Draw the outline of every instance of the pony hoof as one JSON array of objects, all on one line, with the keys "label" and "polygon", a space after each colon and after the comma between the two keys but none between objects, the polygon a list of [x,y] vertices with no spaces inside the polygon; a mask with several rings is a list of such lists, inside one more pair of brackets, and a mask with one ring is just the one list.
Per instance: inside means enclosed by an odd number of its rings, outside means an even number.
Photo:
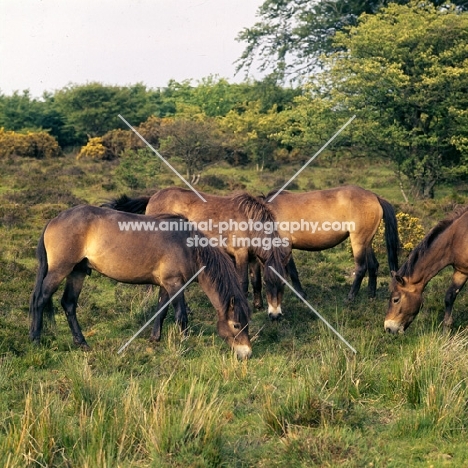
[{"label": "pony hoof", "polygon": [[161,339],[161,336],[157,337],[153,335],[151,335],[149,339],[149,342],[152,343],[159,343]]},{"label": "pony hoof", "polygon": [[260,310],[263,309],[263,301],[254,301],[254,307],[256,310]]},{"label": "pony hoof", "polygon": [[90,351],[91,349],[91,348],[84,339],[80,340],[76,339],[73,340],[74,345],[84,351]]}]

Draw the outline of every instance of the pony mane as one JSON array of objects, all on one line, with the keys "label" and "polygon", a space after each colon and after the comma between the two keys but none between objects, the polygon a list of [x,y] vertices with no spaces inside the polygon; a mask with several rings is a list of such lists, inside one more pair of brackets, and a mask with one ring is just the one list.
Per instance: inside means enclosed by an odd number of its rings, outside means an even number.
[{"label": "pony mane", "polygon": [[402,265],[398,272],[399,276],[411,276],[413,273],[417,263],[427,252],[431,247],[437,238],[458,219],[468,211],[468,206],[458,208],[446,218],[440,221],[437,225],[433,227],[418,245],[414,248],[406,262]]},{"label": "pony mane", "polygon": [[[273,213],[265,201],[262,197],[255,197],[247,193],[241,193],[241,194],[233,196],[232,200],[237,202],[239,209],[245,214],[248,219],[252,219],[253,222],[270,223],[275,223],[276,219]],[[270,248],[268,251],[259,246],[251,246],[254,253],[265,260],[269,258],[273,255],[277,257],[280,263],[284,261],[284,256],[286,255],[282,248]],[[280,236],[275,228],[272,233],[268,234],[263,230],[256,232],[256,237],[262,239],[267,238],[272,239]],[[274,254],[273,251],[277,251]]]},{"label": "pony mane", "polygon": [[[273,267],[282,278],[286,276],[285,264],[289,254],[290,250],[283,247],[271,247],[268,251],[262,247],[253,247],[254,253],[264,260],[264,278],[267,283],[275,284],[277,287],[282,286],[282,281],[269,267]],[[239,195],[236,195],[233,199],[238,201],[239,207],[249,219],[255,221],[275,223],[276,219],[273,213],[269,207],[266,200],[269,197],[254,197],[247,193],[243,193]],[[272,239],[280,237],[276,229],[271,234],[267,234],[263,231],[259,232],[259,237]]]},{"label": "pony mane", "polygon": [[[225,314],[230,306],[232,296],[238,306],[234,308],[234,316],[237,321],[241,320],[240,314],[244,315],[247,322],[250,318],[250,311],[248,303],[240,284],[234,265],[230,257],[220,249],[213,247],[209,245],[205,247],[198,246],[194,247],[194,253],[198,264],[206,267],[204,272],[218,293]],[[191,232],[192,238],[196,235],[206,237],[197,230]]]},{"label": "pony mane", "polygon": [[239,208],[248,218],[253,220],[254,222],[259,221],[263,223],[268,222],[274,222],[275,218],[272,212],[266,204],[264,200],[259,197],[255,197],[247,193],[241,193],[232,197],[232,200],[238,203]]},{"label": "pony mane", "polygon": [[133,199],[124,194],[117,198],[109,199],[100,205],[100,207],[108,208],[113,209],[119,211],[127,212],[139,214],[145,214],[146,207],[151,197],[145,196]]}]

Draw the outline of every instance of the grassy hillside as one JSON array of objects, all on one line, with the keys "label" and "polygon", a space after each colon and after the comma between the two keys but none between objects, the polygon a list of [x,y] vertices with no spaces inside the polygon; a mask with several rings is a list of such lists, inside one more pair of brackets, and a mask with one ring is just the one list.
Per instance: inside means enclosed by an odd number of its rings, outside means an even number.
[{"label": "grassy hillside", "polygon": [[[296,261],[310,303],[358,350],[355,356],[288,290],[284,297],[285,319],[278,323],[269,323],[266,311],[255,311],[251,325],[253,356],[248,362],[239,362],[216,335],[215,311],[197,284],[190,287],[187,296],[192,309],[189,335],[181,337],[170,313],[162,342],[154,346],[148,343],[149,330],[133,342],[122,356],[116,351],[143,324],[154,299],[146,287],[119,284],[95,273],[87,279],[79,302],[78,317],[92,350],[88,354],[74,348],[68,326],[55,295],[56,323],[47,325],[40,348],[28,343],[28,301],[35,279],[37,241],[46,222],[65,208],[84,202],[96,204],[121,193],[140,194],[180,182],[162,166],[132,173],[132,164],[82,161],[70,157],[49,161],[14,159],[1,162],[0,203],[0,465],[6,467],[44,466],[65,467],[156,467],[344,466],[348,467],[467,466],[468,392],[466,378],[468,374],[468,295],[462,293],[455,304],[455,326],[452,335],[443,334],[439,327],[450,271],[444,271],[428,285],[422,312],[404,336],[389,336],[382,331],[388,293],[389,273],[382,244],[376,246],[381,266],[376,300],[368,300],[364,284],[354,304],[344,303],[352,278],[353,265],[348,243],[319,253],[297,252]],[[374,160],[337,162],[326,158],[304,171],[296,182],[297,190],[311,190],[353,183],[377,192],[402,210],[420,218],[426,230],[465,199],[465,187],[440,189],[437,201],[412,201],[409,188],[403,187],[412,204],[407,206],[391,168]],[[218,166],[210,168],[199,184],[200,190],[223,193],[242,188],[258,194],[282,185],[295,171],[291,166],[272,173]]]}]

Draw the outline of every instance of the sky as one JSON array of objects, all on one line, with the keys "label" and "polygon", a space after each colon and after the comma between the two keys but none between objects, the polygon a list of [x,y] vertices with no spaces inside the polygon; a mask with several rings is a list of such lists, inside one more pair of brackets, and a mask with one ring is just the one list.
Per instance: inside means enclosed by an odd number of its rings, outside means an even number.
[{"label": "sky", "polygon": [[[180,81],[188,79],[197,80],[213,75],[226,78],[232,83],[244,80],[244,72],[235,75],[235,61],[242,55],[245,45],[234,40],[243,27],[251,27],[258,19],[255,14],[264,0],[0,0],[0,93],[7,95],[28,89],[34,97],[40,97],[45,91],[52,92],[71,84],[84,84],[97,81],[109,85],[125,85],[143,83],[150,88],[165,87],[171,78]],[[252,70],[255,78],[261,77]]]}]

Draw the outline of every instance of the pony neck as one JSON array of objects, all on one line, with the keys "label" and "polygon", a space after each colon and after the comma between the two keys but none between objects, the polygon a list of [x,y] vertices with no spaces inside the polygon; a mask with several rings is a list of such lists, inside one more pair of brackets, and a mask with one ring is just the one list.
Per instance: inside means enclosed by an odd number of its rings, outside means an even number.
[{"label": "pony neck", "polygon": [[415,286],[424,290],[428,282],[444,268],[453,263],[452,253],[450,248],[447,248],[448,240],[452,238],[451,231],[451,226],[436,238],[431,246],[418,260],[411,275],[408,276],[408,281]]},{"label": "pony neck", "polygon": [[203,270],[198,277],[198,283],[205,293],[218,314],[222,313],[223,309],[224,309],[222,300],[220,295],[215,284],[212,283],[210,279]]}]

